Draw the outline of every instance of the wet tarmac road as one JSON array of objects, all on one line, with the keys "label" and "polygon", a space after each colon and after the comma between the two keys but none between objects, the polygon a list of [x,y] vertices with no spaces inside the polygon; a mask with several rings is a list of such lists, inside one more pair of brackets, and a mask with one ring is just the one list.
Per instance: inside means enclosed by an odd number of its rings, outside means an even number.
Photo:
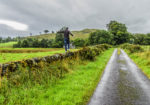
[{"label": "wet tarmac road", "polygon": [[123,50],[121,50],[121,54],[119,56],[116,49],[113,54],[105,69],[104,73],[91,99],[88,104],[89,105],[150,105],[150,81],[141,71],[132,61],[128,56]]}]

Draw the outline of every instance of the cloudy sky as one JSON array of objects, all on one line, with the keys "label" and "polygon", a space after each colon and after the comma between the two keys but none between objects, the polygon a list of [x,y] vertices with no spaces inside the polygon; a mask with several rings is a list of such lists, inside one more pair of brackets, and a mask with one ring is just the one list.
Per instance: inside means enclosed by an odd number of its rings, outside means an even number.
[{"label": "cloudy sky", "polygon": [[18,35],[22,36],[27,35],[31,32],[34,34],[41,32],[45,29],[52,30],[59,30],[62,26],[66,26],[70,27],[71,30],[80,30],[86,28],[91,28],[106,29],[106,24],[108,24],[110,20],[116,20],[123,23],[127,25],[128,29],[129,32],[136,33],[150,33],[150,11],[149,13],[150,7],[150,0],[0,0],[0,36],[6,37],[7,36],[18,36]]}]

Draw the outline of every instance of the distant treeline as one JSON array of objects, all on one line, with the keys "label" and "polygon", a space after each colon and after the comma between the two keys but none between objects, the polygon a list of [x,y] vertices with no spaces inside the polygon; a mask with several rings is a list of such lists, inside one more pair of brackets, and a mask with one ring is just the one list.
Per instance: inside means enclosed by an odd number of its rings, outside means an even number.
[{"label": "distant treeline", "polygon": [[[64,44],[64,39],[63,34],[56,34],[56,35],[55,39],[44,39],[40,40],[36,38],[28,38],[23,40],[19,40],[18,43],[13,45],[14,48],[62,48]],[[76,39],[70,42],[77,47],[87,46],[85,45],[89,44],[87,42],[87,40],[85,40],[77,38],[78,39]]]},{"label": "distant treeline", "polygon": [[36,38],[27,38],[23,40],[19,40],[18,43],[13,45],[14,48],[59,48],[63,47],[63,35],[61,34],[56,34],[56,35],[55,39],[44,39],[40,40]]},{"label": "distant treeline", "polygon": [[37,39],[31,38],[26,38],[28,39],[20,40],[19,39],[18,43],[13,45],[14,48],[36,48],[40,47],[43,48],[41,47],[46,48],[51,47],[51,44],[53,40],[43,39],[41,41]]},{"label": "distant treeline", "polygon": [[[119,45],[125,43],[137,44],[144,45],[150,45],[150,33],[146,34],[133,34],[128,32],[127,29],[126,25],[118,22],[116,21],[110,21],[110,23],[105,26],[107,26],[107,30],[98,30],[94,32],[90,33],[90,35],[88,39],[82,39],[78,38],[74,40],[70,41],[77,47],[81,47],[90,45],[103,44],[105,43],[113,45]],[[45,39],[40,40],[36,39],[29,38],[22,40],[18,41],[18,43],[13,46],[16,47],[34,47],[51,48],[62,48],[64,44],[64,41],[63,34],[61,34],[57,33],[55,39],[49,39],[51,40]]]},{"label": "distant treeline", "polygon": [[16,39],[14,38],[9,37],[5,38],[0,37],[0,43],[6,43],[12,41],[16,41]]}]

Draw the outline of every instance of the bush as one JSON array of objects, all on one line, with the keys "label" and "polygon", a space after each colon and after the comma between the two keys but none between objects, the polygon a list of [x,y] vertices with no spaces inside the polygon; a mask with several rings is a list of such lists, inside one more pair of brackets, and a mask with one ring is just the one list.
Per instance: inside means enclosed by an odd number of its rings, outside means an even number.
[{"label": "bush", "polygon": [[145,50],[139,45],[135,45],[126,43],[127,44],[123,44],[122,43],[121,48],[129,50],[130,54],[131,53],[141,52]]},{"label": "bush", "polygon": [[103,51],[109,48],[111,48],[111,46],[107,44],[103,44],[101,45],[97,45],[93,47],[85,47],[81,50],[79,51],[79,55],[81,58],[82,59],[91,60],[95,60],[96,56],[98,55]]},{"label": "bush", "polygon": [[75,45],[77,47],[84,47],[85,45],[85,40],[77,38],[78,39],[73,40],[73,45]]}]

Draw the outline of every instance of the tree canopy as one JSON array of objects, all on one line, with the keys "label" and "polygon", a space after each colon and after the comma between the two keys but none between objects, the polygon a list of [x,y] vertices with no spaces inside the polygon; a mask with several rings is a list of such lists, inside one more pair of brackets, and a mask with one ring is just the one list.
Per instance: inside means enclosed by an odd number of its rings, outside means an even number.
[{"label": "tree canopy", "polygon": [[108,43],[109,44],[113,44],[113,40],[112,42],[113,38],[113,35],[109,32],[105,30],[99,30],[95,32],[93,32],[91,33],[88,39],[89,39],[89,44],[93,45],[100,44]]},{"label": "tree canopy", "polygon": [[127,43],[129,40],[130,36],[127,30],[127,28],[125,24],[120,23],[116,21],[111,21],[109,22],[111,23],[107,24],[107,28],[109,32],[113,34],[114,37],[113,38],[114,44],[116,45],[124,43]]}]

